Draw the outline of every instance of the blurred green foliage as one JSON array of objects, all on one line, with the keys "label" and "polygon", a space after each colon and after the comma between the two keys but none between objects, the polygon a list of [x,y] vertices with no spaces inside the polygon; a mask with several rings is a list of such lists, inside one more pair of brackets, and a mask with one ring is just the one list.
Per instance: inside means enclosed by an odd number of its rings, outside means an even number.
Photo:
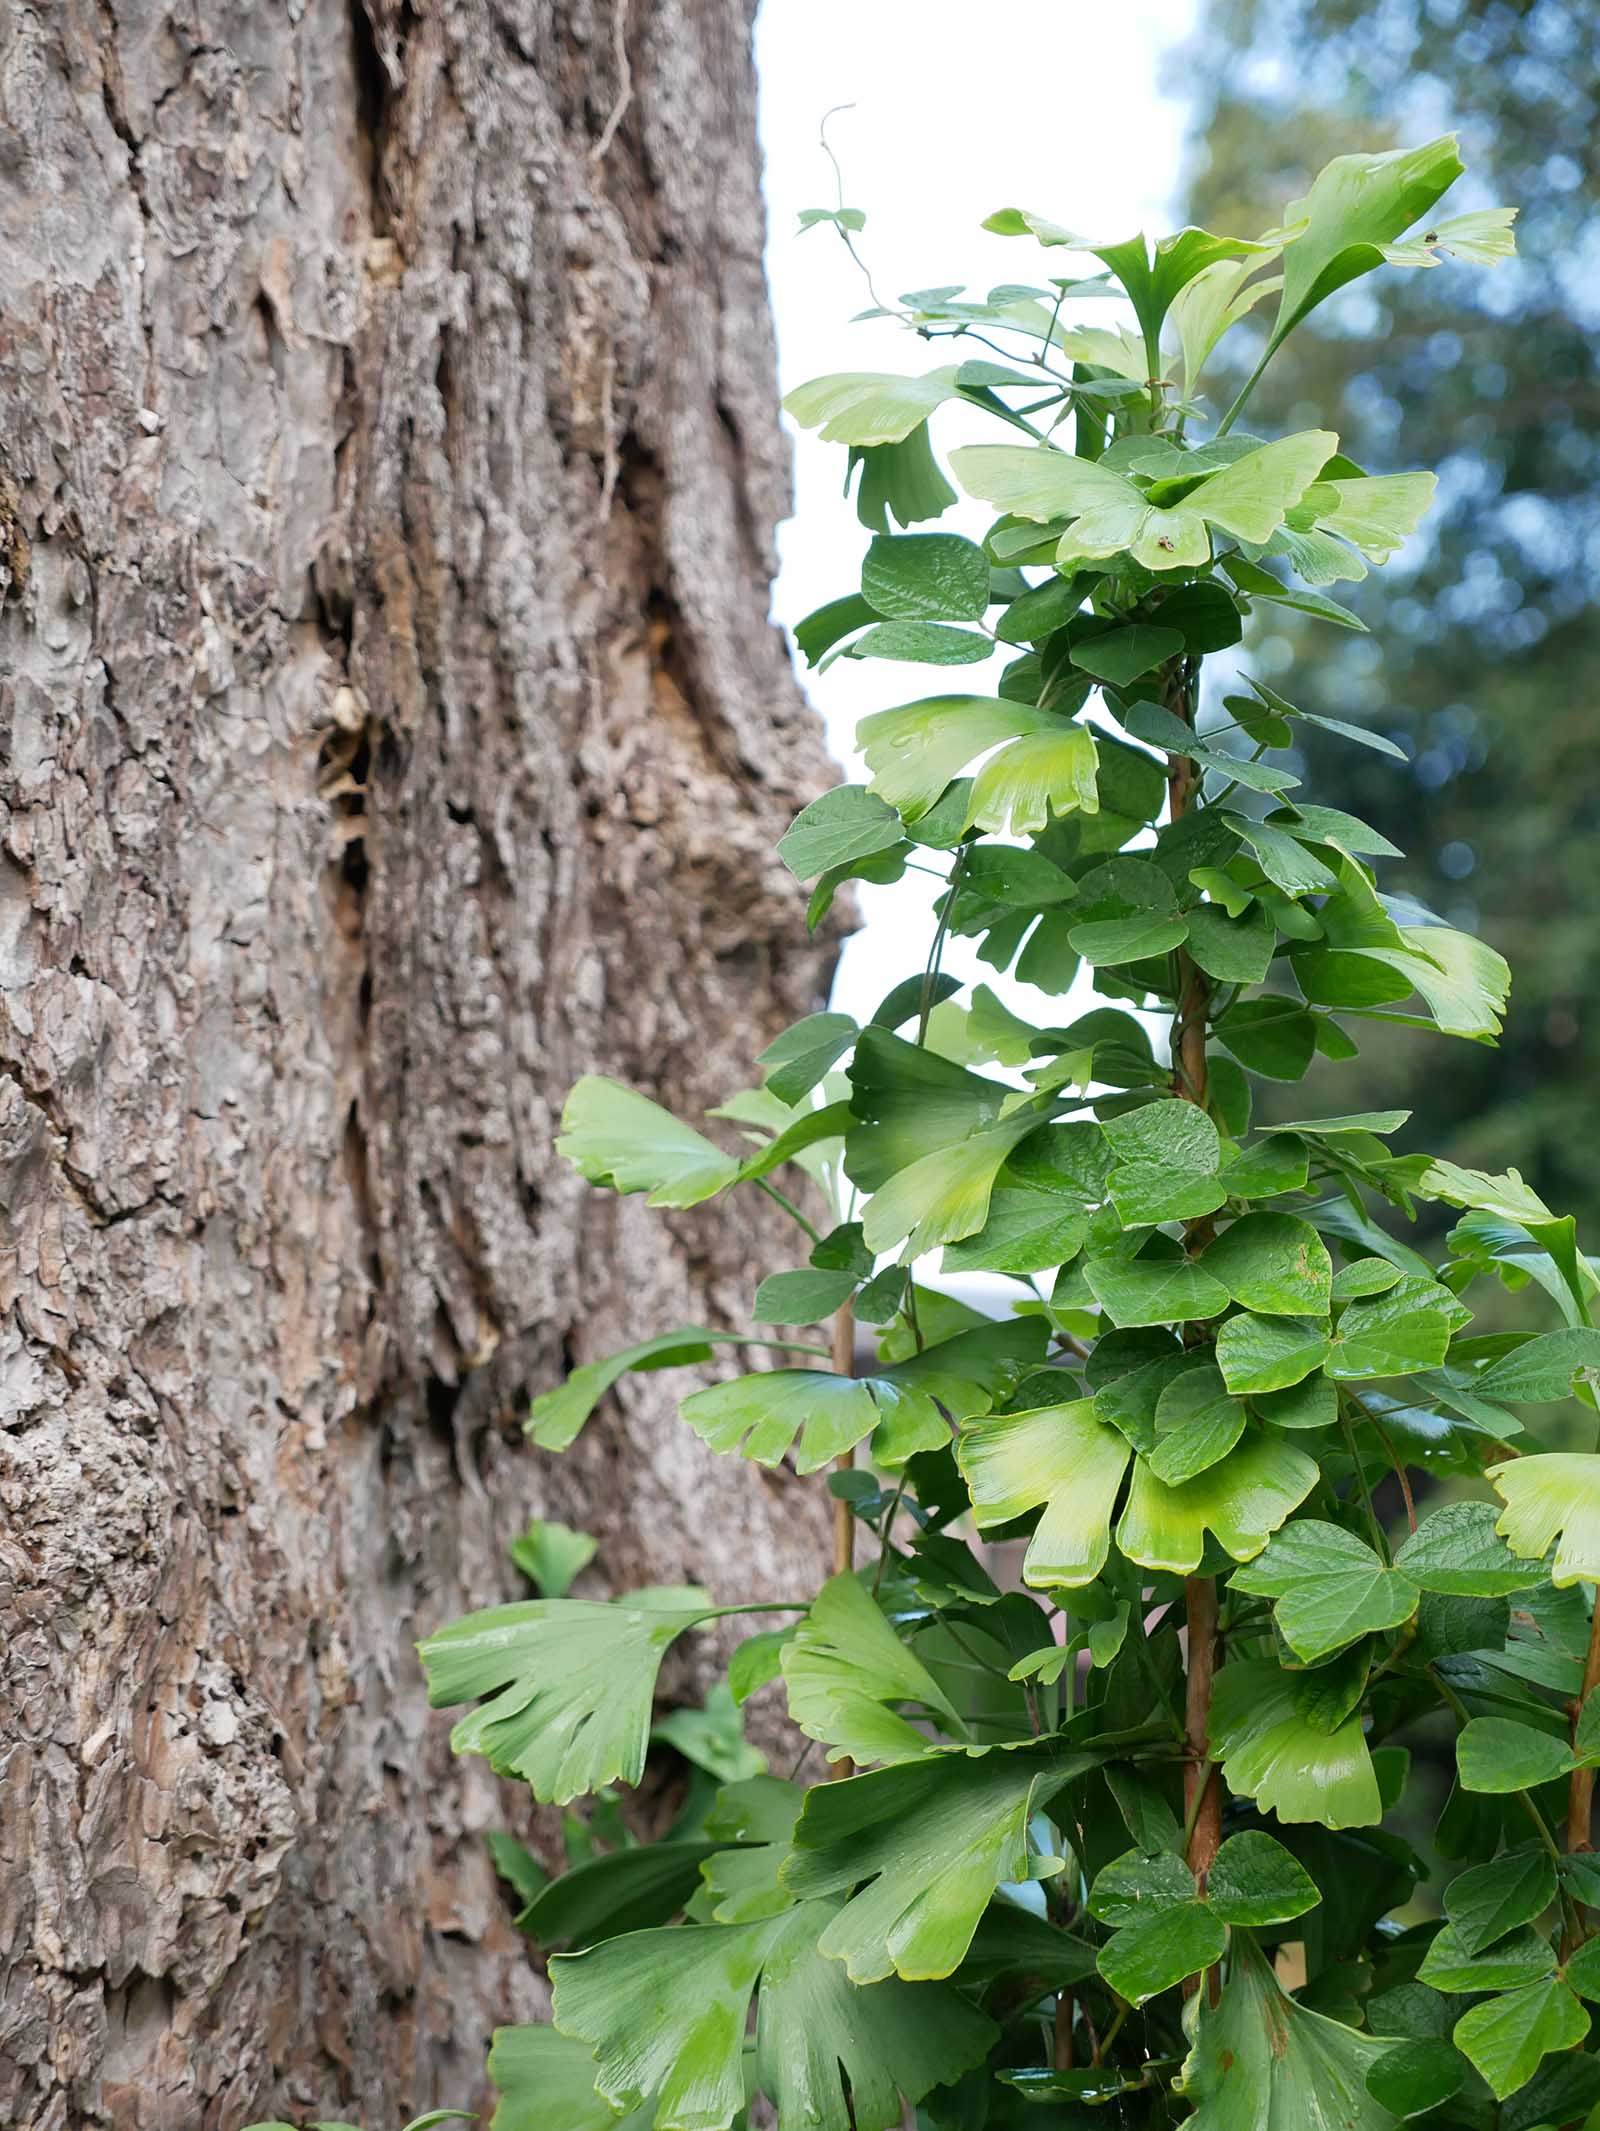
[{"label": "blurred green foliage", "polygon": [[[1409,784],[1382,758],[1331,743],[1307,750],[1318,796],[1368,818],[1412,854],[1382,876],[1463,927],[1482,930],[1515,968],[1511,1015],[1500,1049],[1416,1042],[1373,1023],[1364,1039],[1370,1100],[1425,1110],[1431,1146],[1463,1164],[1518,1165],[1546,1196],[1590,1219],[1600,1204],[1600,1133],[1594,1126],[1600,1031],[1593,1000],[1600,985],[1600,394],[1595,333],[1600,324],[1599,75],[1591,0],[1203,0],[1200,29],[1182,61],[1182,84],[1197,99],[1186,215],[1207,228],[1252,227],[1338,149],[1391,146],[1454,126],[1473,175],[1461,208],[1520,201],[1519,257],[1490,274],[1446,262],[1432,271],[1372,275],[1327,304],[1268,369],[1247,425],[1265,435],[1304,427],[1316,410],[1372,472],[1438,467],[1439,501],[1422,533],[1387,572],[1382,642],[1291,616],[1256,667],[1273,679],[1293,669],[1292,695],[1308,709],[1363,718],[1392,734],[1413,757]],[[1373,620],[1372,581],[1334,592]],[[1240,376],[1260,350],[1240,328]]]}]

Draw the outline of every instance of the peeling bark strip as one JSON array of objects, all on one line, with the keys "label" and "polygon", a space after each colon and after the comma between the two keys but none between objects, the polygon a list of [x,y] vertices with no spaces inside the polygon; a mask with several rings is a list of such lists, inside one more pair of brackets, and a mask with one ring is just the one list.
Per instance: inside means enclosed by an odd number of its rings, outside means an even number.
[{"label": "peeling bark strip", "polygon": [[0,1614],[0,2120],[23,2131],[230,2131],[253,2116],[349,2113],[377,2126],[439,2101],[475,2105],[488,2027],[540,2002],[480,1839],[521,1809],[427,1717],[409,1640],[464,1607],[517,1593],[500,1547],[536,1511],[598,1529],[613,1584],[702,1576],[732,1600],[793,1585],[826,1554],[825,1516],[700,1448],[651,1377],[560,1466],[521,1449],[513,1428],[529,1388],[643,1330],[745,1305],[752,1259],[777,1247],[761,1215],[658,1218],[585,1200],[549,1152],[559,1095],[582,1069],[610,1070],[689,1108],[727,1093],[776,1027],[821,1002],[825,955],[792,945],[796,898],[771,851],[785,817],[826,779],[819,743],[764,610],[787,471],[775,425],[746,0],[635,0],[621,46],[610,0],[282,0],[0,4],[0,542],[4,832],[0,840]]}]

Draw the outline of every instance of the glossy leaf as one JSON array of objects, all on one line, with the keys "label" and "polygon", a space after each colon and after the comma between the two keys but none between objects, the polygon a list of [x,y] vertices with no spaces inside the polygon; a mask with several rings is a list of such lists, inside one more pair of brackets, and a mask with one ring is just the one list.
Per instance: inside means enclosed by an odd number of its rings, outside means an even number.
[{"label": "glossy leaf", "polygon": [[1326,1244],[1311,1224],[1284,1213],[1260,1212],[1248,1214],[1228,1226],[1202,1254],[1201,1265],[1227,1288],[1231,1296],[1248,1310],[1266,1315],[1325,1316],[1330,1306],[1332,1263]]},{"label": "glossy leaf", "polygon": [[1315,1822],[1332,1829],[1378,1825],[1383,1813],[1376,1775],[1358,1716],[1353,1716],[1329,1734],[1314,1727],[1296,1709],[1293,1677],[1269,1662],[1246,1660],[1227,1663],[1216,1678],[1211,1715],[1212,1747],[1222,1760],[1225,1780],[1232,1791],[1254,1798],[1260,1808],[1286,1822]]},{"label": "glossy leaf", "polygon": [[1264,1831],[1248,1830],[1231,1836],[1221,1844],[1207,1877],[1206,1900],[1213,1913],[1225,1924],[1261,1928],[1290,1922],[1315,1908],[1322,1898],[1314,1881],[1291,1852]]},{"label": "glossy leaf", "polygon": [[1500,2101],[1530,2080],[1547,2054],[1576,2047],[1589,2033],[1590,2017],[1568,1986],[1551,1977],[1474,2006],[1457,2022],[1452,2038]]},{"label": "glossy leaf", "polygon": [[1261,1953],[1242,1941],[1217,2007],[1202,1992],[1198,2004],[1194,2042],[1183,2068],[1183,2089],[1193,2105],[1193,2131],[1391,2131],[1393,2118],[1367,2091],[1366,2076],[1392,2045],[1295,2003],[1285,1996]]},{"label": "glossy leaf", "polygon": [[862,1984],[897,1973],[909,1981],[949,1976],[959,1965],[996,1887],[1028,1876],[1027,1828],[1033,1813],[1067,1778],[1094,1765],[1095,1754],[1072,1754],[1051,1741],[969,1754],[952,1750],[811,1790],[796,1831],[796,1848],[783,1876],[802,1899],[856,1889],[822,1934],[820,1949]]},{"label": "glossy leaf", "polygon": [[1231,1588],[1274,1599],[1277,1627],[1291,1650],[1306,1663],[1314,1663],[1363,1636],[1399,1627],[1416,1612],[1419,1589],[1400,1571],[1386,1567],[1370,1546],[1334,1524],[1315,1518],[1299,1518],[1278,1534],[1256,1560],[1232,1575]]}]

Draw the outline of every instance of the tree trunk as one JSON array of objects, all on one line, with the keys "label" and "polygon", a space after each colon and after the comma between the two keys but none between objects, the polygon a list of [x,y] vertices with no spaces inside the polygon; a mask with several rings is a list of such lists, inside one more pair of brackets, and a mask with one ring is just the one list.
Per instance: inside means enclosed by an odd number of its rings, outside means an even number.
[{"label": "tree trunk", "polygon": [[0,2120],[21,2130],[228,2131],[258,2115],[348,2114],[379,2131],[434,2103],[479,2106],[488,2030],[543,2002],[482,1840],[525,1811],[427,1715],[412,1640],[468,1606],[523,1593],[501,1549],[532,1513],[563,1516],[601,1536],[600,1588],[695,1576],[734,1600],[796,1588],[827,1565],[826,1507],[750,1466],[711,1461],[675,1419],[669,1379],[640,1378],[564,1462],[520,1445],[526,1395],[627,1338],[746,1303],[754,1265],[792,1249],[751,1209],[665,1217],[585,1192],[551,1153],[561,1094],[582,1069],[610,1070],[691,1112],[742,1085],[776,1025],[818,1004],[827,971],[770,845],[789,813],[826,780],[820,743],[766,616],[773,522],[787,502],[764,287],[746,0],[223,0],[0,3],[4,304],[0,314],[0,672],[5,820],[0,848],[0,1608]]}]

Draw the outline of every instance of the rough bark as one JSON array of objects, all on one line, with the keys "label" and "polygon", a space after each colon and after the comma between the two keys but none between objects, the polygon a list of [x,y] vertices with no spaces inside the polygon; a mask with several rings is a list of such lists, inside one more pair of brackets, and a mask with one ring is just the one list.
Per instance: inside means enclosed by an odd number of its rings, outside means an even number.
[{"label": "rough bark", "polygon": [[610,1070],[691,1109],[729,1093],[778,1023],[816,1005],[826,972],[770,847],[787,814],[825,780],[820,744],[765,615],[772,525],[787,500],[764,294],[747,0],[245,0],[7,0],[0,7],[0,553],[7,589],[0,615],[0,1504],[0,2120],[28,2130],[228,2131],[258,2115],[350,2114],[381,2128],[433,2103],[477,2104],[487,2031],[541,2002],[481,1841],[520,1808],[426,1713],[411,1640],[466,1606],[518,1593],[501,1547],[536,1512],[598,1530],[609,1584],[697,1576],[739,1600],[812,1578],[828,1552],[826,1508],[743,1465],[710,1461],[674,1419],[669,1379],[641,1378],[564,1463],[522,1448],[515,1428],[528,1392],[630,1335],[741,1306],[776,1233],[760,1211],[663,1217],[584,1193],[550,1152],[560,1094],[580,1070]]}]

